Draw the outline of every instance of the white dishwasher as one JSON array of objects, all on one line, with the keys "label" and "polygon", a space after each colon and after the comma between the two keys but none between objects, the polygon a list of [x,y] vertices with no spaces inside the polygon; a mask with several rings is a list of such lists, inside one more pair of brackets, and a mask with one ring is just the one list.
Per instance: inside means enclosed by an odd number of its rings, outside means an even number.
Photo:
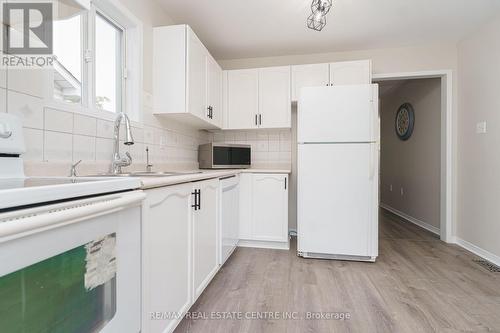
[{"label": "white dishwasher", "polygon": [[221,207],[220,212],[220,247],[219,262],[222,266],[231,255],[235,249],[239,240],[239,179],[239,175],[233,175],[231,176],[220,179],[220,203]]}]

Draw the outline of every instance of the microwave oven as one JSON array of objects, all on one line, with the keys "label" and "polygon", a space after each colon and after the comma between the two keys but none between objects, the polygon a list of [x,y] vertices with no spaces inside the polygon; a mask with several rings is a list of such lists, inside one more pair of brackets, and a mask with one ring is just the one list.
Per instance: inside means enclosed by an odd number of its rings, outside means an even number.
[{"label": "microwave oven", "polygon": [[199,166],[200,169],[212,169],[245,168],[251,168],[251,146],[249,145],[214,143],[207,143],[199,146],[198,156]]}]

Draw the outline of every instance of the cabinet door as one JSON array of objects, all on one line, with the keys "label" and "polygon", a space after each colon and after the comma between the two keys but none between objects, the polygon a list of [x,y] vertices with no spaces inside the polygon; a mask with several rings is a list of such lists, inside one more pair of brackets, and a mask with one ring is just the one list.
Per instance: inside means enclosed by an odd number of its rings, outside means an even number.
[{"label": "cabinet door", "polygon": [[259,128],[284,128],[291,127],[291,103],[290,92],[291,88],[290,83],[290,66],[285,66],[281,67],[277,67],[263,68],[259,69]]},{"label": "cabinet door", "polygon": [[188,39],[187,46],[187,71],[188,77],[186,82],[187,86],[188,112],[201,118],[206,120],[206,86],[207,82],[206,77],[207,77],[206,64],[207,51],[201,42],[191,29],[188,26],[187,39]]},{"label": "cabinet door", "polygon": [[229,257],[237,245],[239,235],[238,234],[239,212],[239,184],[238,175],[230,178],[221,180],[220,209],[220,262],[221,266]]},{"label": "cabinet door", "polygon": [[143,286],[143,301],[144,305],[143,320],[143,332],[171,332],[181,319],[155,320],[150,320],[150,312],[175,313],[183,313],[188,310],[191,304],[191,279],[190,275],[191,255],[191,234],[190,225],[191,209],[190,205],[192,188],[192,184],[186,184],[145,191],[148,195],[145,201],[144,220],[148,223],[143,223],[143,263],[144,267]]},{"label": "cabinet door", "polygon": [[[207,55],[207,109],[205,115],[207,116],[207,120],[218,127],[222,127],[222,70],[216,61],[212,57]],[[208,107],[212,107],[212,116],[213,117],[209,118]]]},{"label": "cabinet door", "polygon": [[258,103],[259,72],[258,69],[248,69],[244,70],[236,70],[228,71],[228,129],[249,129],[257,127]]},{"label": "cabinet door", "polygon": [[292,101],[298,101],[301,88],[305,87],[326,86],[329,84],[329,64],[328,63],[324,64],[316,64],[302,65],[292,66]]},{"label": "cabinet door", "polygon": [[275,174],[254,174],[252,188],[252,201],[253,239],[265,241],[287,241],[288,217],[288,179],[287,175]]},{"label": "cabinet door", "polygon": [[240,187],[239,212],[240,210],[239,219],[239,239],[247,240],[252,239],[252,197],[253,175],[249,173],[241,173],[240,176]]},{"label": "cabinet door", "polygon": [[217,212],[219,185],[219,179],[211,180],[193,183],[193,191],[197,189],[200,190],[199,201],[199,209],[194,210],[193,217],[193,303],[198,298],[210,281],[218,269],[217,251]]},{"label": "cabinet door", "polygon": [[367,84],[371,84],[371,60],[364,60],[362,61],[336,62],[330,64],[330,84],[335,85]]}]

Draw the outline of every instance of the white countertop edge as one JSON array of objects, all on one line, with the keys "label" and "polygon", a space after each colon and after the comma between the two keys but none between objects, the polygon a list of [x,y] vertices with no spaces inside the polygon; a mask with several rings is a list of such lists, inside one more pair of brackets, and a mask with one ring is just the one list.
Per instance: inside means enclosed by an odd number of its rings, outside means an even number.
[{"label": "white countertop edge", "polygon": [[161,177],[141,177],[142,186],[142,190],[186,183],[210,179],[219,178],[235,175],[242,173],[258,173],[281,174],[290,174],[292,170],[286,169],[225,169],[223,170],[197,170],[196,172],[202,171],[201,173],[187,174],[175,176]]}]

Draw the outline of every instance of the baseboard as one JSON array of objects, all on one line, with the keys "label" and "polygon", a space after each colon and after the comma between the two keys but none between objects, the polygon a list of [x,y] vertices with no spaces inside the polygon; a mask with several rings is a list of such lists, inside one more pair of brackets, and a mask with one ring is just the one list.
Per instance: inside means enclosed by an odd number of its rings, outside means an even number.
[{"label": "baseboard", "polygon": [[439,236],[440,234],[440,230],[434,226],[415,218],[408,215],[396,209],[391,207],[388,205],[381,203],[380,202],[380,207],[410,222],[435,234]]},{"label": "baseboard", "polygon": [[237,245],[239,247],[263,248],[272,249],[289,250],[290,246],[288,240],[287,242],[271,241],[249,240],[240,239]]},{"label": "baseboard", "polygon": [[484,259],[485,259],[498,266],[500,266],[500,256],[498,256],[479,247],[471,243],[460,238],[456,237],[455,239],[455,243],[465,249]]}]

